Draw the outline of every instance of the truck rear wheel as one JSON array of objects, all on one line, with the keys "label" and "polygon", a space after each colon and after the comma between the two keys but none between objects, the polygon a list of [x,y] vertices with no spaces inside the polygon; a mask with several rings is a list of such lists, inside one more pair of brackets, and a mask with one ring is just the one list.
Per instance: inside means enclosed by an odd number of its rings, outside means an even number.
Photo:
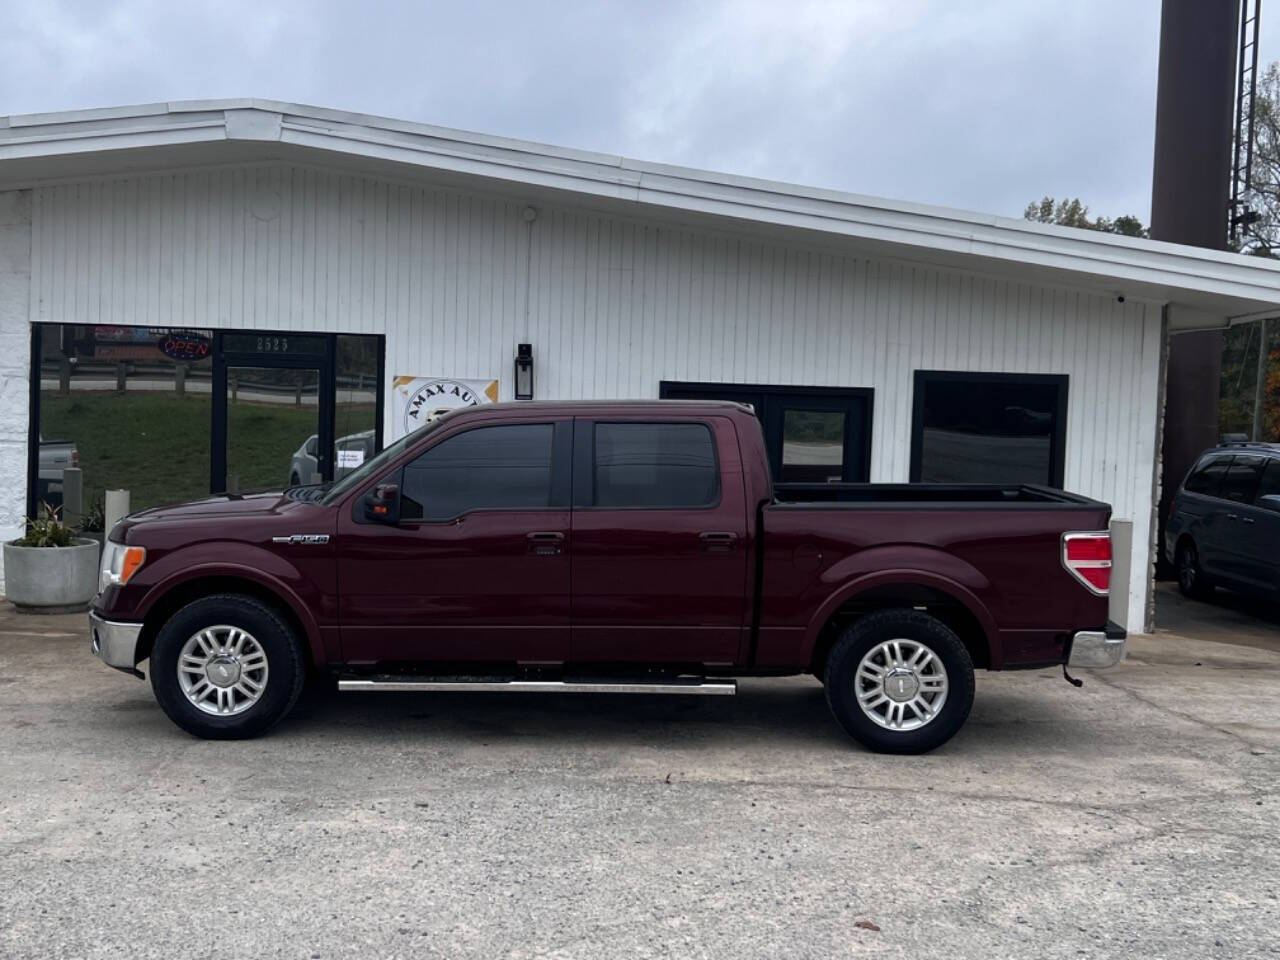
[{"label": "truck rear wheel", "polygon": [[974,693],[973,665],[967,649],[953,631],[936,618],[917,610],[891,609],[868,614],[844,629],[834,644],[827,659],[824,681],[829,706],[843,729],[856,740],[873,751],[900,754],[920,754],[947,742],[963,725],[971,709]]},{"label": "truck rear wheel", "polygon": [[239,595],[220,595],[199,599],[181,608],[159,629],[151,654],[150,669],[153,691],[164,712],[183,730],[205,739],[242,739],[258,735],[279,721],[294,705],[303,687],[305,668],[300,643],[293,630],[275,610],[255,598]]}]

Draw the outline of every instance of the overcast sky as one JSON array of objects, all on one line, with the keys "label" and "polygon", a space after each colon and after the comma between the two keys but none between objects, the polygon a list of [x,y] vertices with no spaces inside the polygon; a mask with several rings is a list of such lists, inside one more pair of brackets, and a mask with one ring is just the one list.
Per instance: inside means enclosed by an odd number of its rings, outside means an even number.
[{"label": "overcast sky", "polygon": [[[1042,194],[1079,195],[1097,214],[1148,217],[1160,3],[1155,0],[715,0],[681,3],[656,0],[471,0],[386,3],[156,0],[0,0],[0,115],[213,96],[255,96],[342,108],[661,161],[1011,215]],[[1264,25],[1263,59],[1280,59],[1280,7]]]}]

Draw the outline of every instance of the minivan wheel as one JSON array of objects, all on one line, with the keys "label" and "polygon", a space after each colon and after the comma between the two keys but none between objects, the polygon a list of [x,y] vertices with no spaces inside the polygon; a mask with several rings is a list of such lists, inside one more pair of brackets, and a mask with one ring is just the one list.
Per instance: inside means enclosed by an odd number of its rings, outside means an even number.
[{"label": "minivan wheel", "polygon": [[239,595],[220,595],[199,599],[180,609],[159,629],[151,654],[150,671],[153,690],[162,709],[180,728],[205,739],[240,739],[259,735],[280,720],[297,701],[306,675],[300,643],[293,630],[275,610],[255,598]]},{"label": "minivan wheel", "polygon": [[908,754],[926,753],[950,739],[963,725],[971,709],[974,693],[973,663],[966,648],[953,631],[937,619],[921,611],[894,609],[871,613],[842,630],[828,657],[824,679],[829,707],[844,730],[858,742],[877,752]]},{"label": "minivan wheel", "polygon": [[1197,547],[1191,541],[1185,541],[1178,546],[1175,559],[1179,589],[1185,597],[1196,599],[1204,599],[1211,591],[1211,587],[1206,583],[1199,564]]}]

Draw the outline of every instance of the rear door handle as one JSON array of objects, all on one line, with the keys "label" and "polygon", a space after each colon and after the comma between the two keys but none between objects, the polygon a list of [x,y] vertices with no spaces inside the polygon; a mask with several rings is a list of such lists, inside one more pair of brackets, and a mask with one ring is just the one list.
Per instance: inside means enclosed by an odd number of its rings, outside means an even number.
[{"label": "rear door handle", "polygon": [[1244,523],[1250,524],[1254,524],[1255,520],[1252,518],[1235,514],[1228,514],[1228,518],[1232,520],[1237,520]]},{"label": "rear door handle", "polygon": [[703,532],[699,537],[702,550],[710,552],[726,552],[731,551],[736,547],[737,535],[732,532]]},{"label": "rear door handle", "polygon": [[527,534],[526,539],[528,552],[535,555],[549,556],[561,553],[565,536],[560,532],[532,532]]}]

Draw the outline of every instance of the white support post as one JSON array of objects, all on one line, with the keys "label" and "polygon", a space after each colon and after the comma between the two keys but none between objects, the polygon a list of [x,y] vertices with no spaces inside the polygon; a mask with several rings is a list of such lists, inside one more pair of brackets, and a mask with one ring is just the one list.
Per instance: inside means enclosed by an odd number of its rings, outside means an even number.
[{"label": "white support post", "polygon": [[105,534],[109,535],[114,526],[130,512],[130,495],[128,490],[107,490],[105,494],[104,511],[105,521],[104,528]]},{"label": "white support post", "polygon": [[[1132,590],[1133,538],[1133,521],[1126,519],[1113,519],[1110,526],[1112,555],[1111,586],[1109,597],[1109,619],[1126,629],[1130,629],[1128,613],[1130,596]],[[1144,596],[1146,587],[1144,582],[1141,587]],[[1143,574],[1149,577],[1149,571]]]}]

